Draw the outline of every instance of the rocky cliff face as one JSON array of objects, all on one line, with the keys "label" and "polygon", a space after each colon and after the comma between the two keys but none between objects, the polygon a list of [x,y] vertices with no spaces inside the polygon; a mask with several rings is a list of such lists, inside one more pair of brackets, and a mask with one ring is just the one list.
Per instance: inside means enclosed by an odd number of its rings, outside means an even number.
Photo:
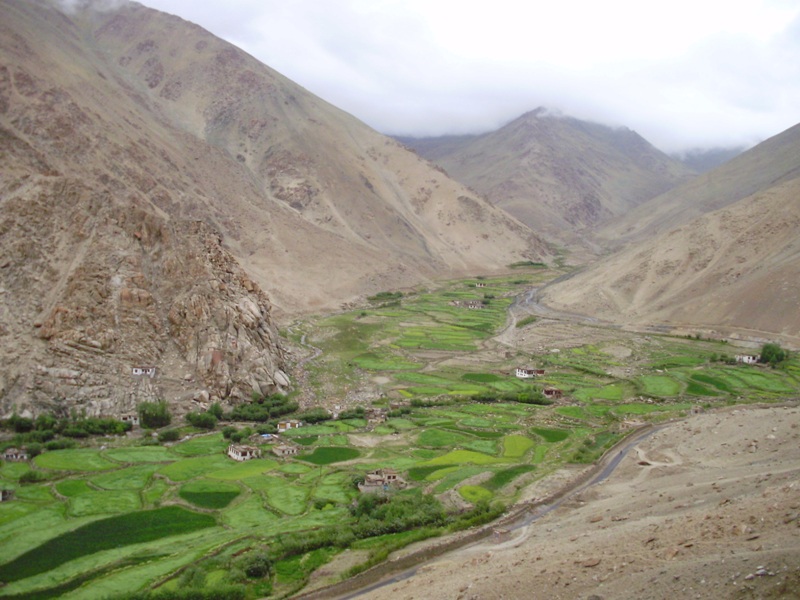
[{"label": "rocky cliff face", "polygon": [[31,176],[14,191],[3,186],[0,219],[3,261],[0,270],[0,304],[3,371],[0,377],[0,413],[79,410],[91,415],[116,415],[135,410],[138,401],[167,398],[179,412],[215,401],[235,403],[248,398],[252,392],[269,393],[286,390],[290,383],[283,369],[285,356],[270,316],[270,303],[261,289],[247,276],[223,245],[220,235],[202,222],[168,221],[139,206],[121,203],[64,176]]}]

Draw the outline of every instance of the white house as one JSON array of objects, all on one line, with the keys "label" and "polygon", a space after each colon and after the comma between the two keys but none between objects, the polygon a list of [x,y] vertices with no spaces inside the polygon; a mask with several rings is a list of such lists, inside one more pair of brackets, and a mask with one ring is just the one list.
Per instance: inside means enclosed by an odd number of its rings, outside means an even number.
[{"label": "white house", "polygon": [[227,455],[237,461],[241,462],[261,457],[261,449],[251,446],[235,444],[231,444],[227,450]]},{"label": "white house", "polygon": [[517,378],[531,378],[539,376],[543,376],[545,373],[545,369],[529,369],[517,367],[515,370],[515,374]]},{"label": "white house", "polygon": [[757,364],[760,359],[760,355],[735,355],[735,359],[737,363],[750,364]]},{"label": "white house", "polygon": [[302,426],[302,422],[292,419],[293,420],[282,421],[278,423],[277,428],[278,434],[283,433],[289,430],[298,428]]},{"label": "white house", "polygon": [[152,378],[156,375],[156,368],[151,366],[146,367],[132,367],[132,375],[136,377],[142,377],[144,376]]}]

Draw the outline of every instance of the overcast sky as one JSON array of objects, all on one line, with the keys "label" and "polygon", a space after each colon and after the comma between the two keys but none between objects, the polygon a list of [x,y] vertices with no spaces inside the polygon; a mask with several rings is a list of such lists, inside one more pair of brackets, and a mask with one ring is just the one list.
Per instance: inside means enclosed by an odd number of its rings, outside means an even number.
[{"label": "overcast sky", "polygon": [[481,0],[228,0],[221,2],[186,0],[144,0],[143,4],[183,17],[226,39],[314,93],[384,133],[418,136],[481,132],[495,129],[529,110],[545,106],[579,118],[631,128],[668,153],[694,147],[751,145],[800,122],[800,2],[796,0],[676,0],[655,2],[643,0]]}]

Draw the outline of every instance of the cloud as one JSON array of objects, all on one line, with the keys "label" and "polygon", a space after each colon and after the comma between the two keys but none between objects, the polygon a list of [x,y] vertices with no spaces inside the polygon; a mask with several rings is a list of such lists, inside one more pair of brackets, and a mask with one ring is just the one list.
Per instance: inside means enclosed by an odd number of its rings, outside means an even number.
[{"label": "cloud", "polygon": [[631,0],[541,2],[450,0],[341,0],[323,3],[311,0],[233,0],[223,4],[156,0],[145,0],[146,4],[197,23],[238,46],[306,88],[385,133],[420,135],[489,131],[538,106],[549,106],[579,118],[630,127],[667,152],[702,146],[752,144],[797,123],[800,103],[800,7],[791,0],[678,0],[658,5]]}]

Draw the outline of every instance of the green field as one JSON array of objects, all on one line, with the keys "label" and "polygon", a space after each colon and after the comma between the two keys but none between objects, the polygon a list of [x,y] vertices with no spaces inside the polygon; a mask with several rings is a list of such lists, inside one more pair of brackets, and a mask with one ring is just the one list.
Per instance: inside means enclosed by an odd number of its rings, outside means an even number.
[{"label": "green field", "polygon": [[[365,559],[353,572],[386,558],[390,551],[482,518],[471,511],[501,510],[524,496],[524,488],[566,464],[594,462],[627,431],[625,420],[656,421],[683,416],[695,406],[714,407],[745,401],[768,401],[797,396],[800,385],[800,362],[795,358],[782,368],[728,364],[732,351],[720,342],[613,332],[612,339],[534,355],[503,347],[495,353],[492,336],[507,324],[507,309],[516,293],[558,274],[546,269],[520,266],[514,276],[480,280],[486,288],[475,288],[476,278],[440,283],[427,290],[385,295],[359,310],[314,318],[295,325],[322,354],[307,365],[306,379],[310,392],[335,403],[356,392],[389,412],[387,422],[369,426],[366,419],[330,420],[302,427],[284,435],[301,451],[297,456],[236,462],[224,454],[229,442],[218,432],[197,434],[162,447],[152,438],[122,437],[67,450],[46,451],[29,463],[0,464],[0,483],[15,490],[15,500],[0,504],[0,576],[6,596],[31,597],[112,598],[120,590],[153,589],[194,591],[232,585],[248,598],[295,594],[315,570],[349,547]],[[382,469],[394,469],[406,485],[386,488],[381,500],[365,500],[357,487],[369,474]],[[517,365],[542,366],[547,374],[533,381],[518,380],[512,373]],[[244,572],[264,555],[274,564],[270,577],[248,577]],[[564,394],[557,403],[529,403],[544,386],[557,386]],[[485,298],[489,302],[483,310],[466,310],[450,303]],[[544,319],[528,320],[524,333],[534,335]],[[34,483],[19,482],[32,469],[45,479]],[[455,498],[466,512],[445,510]]]},{"label": "green field", "polygon": [[216,521],[211,516],[191,512],[179,507],[166,507],[156,510],[136,512],[100,520],[81,526],[74,530],[57,536],[35,548],[0,566],[0,581],[11,582],[49,571],[71,560],[105,550],[159,539],[214,526]]}]

